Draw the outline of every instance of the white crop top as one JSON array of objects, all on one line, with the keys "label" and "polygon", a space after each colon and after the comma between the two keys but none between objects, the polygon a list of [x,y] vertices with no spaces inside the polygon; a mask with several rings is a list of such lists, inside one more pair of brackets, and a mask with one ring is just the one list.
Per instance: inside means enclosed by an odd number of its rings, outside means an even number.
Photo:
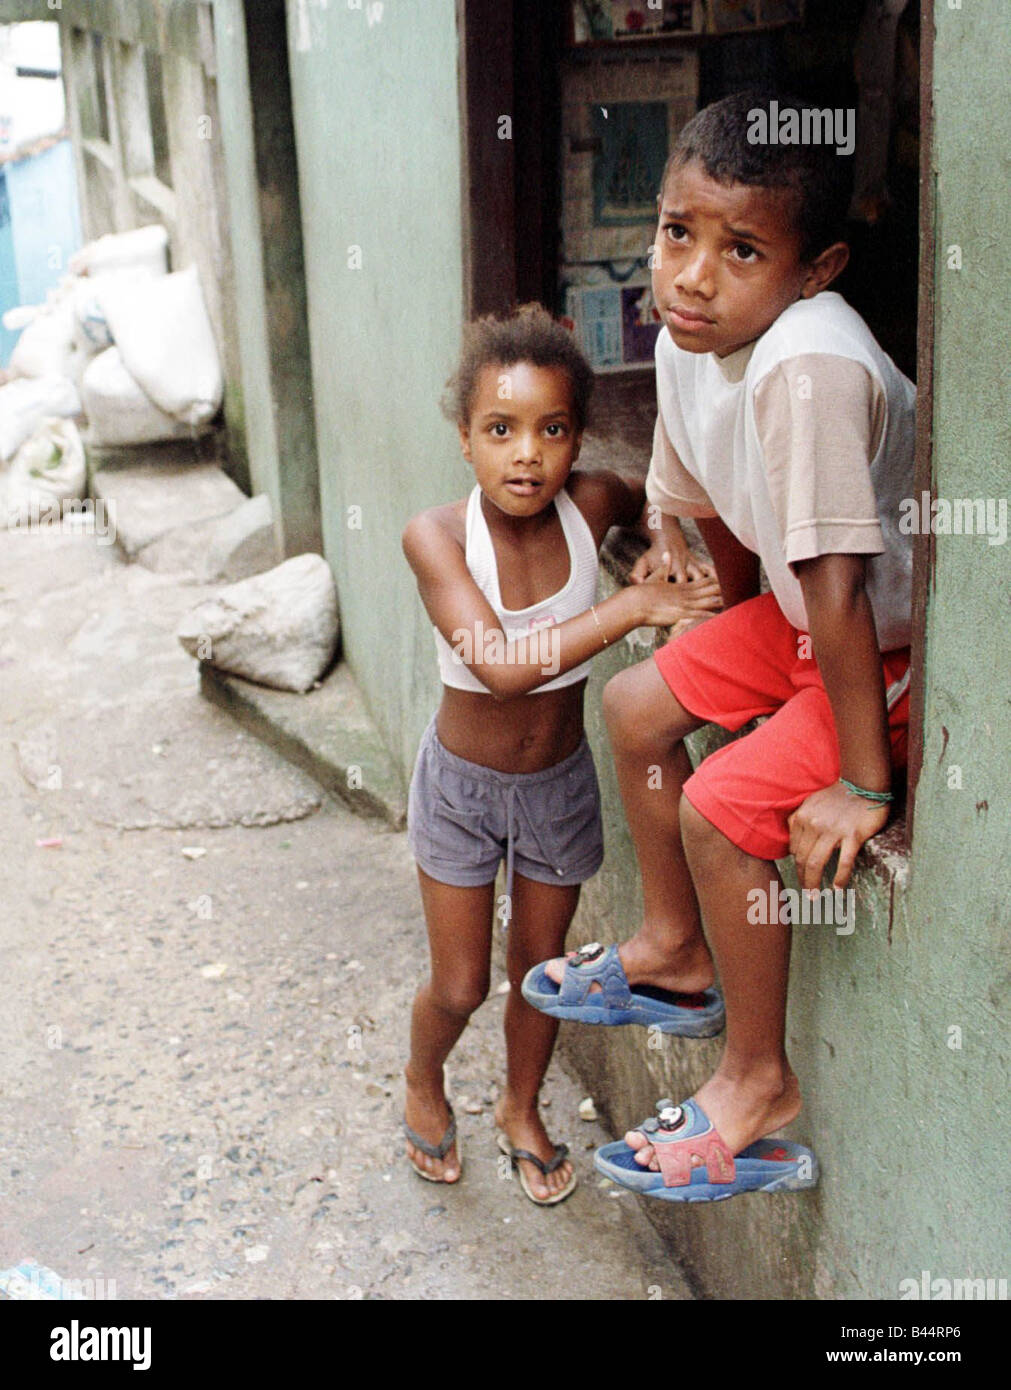
[{"label": "white crop top", "polygon": [[[480,486],[475,486],[467,503],[465,564],[497,616],[508,644],[587,611],[597,598],[598,554],[593,535],[583,515],[564,488],[556,496],[555,505],[567,543],[570,565],[568,580],[561,589],[544,600],[519,610],[507,610],[502,605],[494,547],[482,508]],[[460,641],[452,645],[433,627],[442,683],[452,688],[489,694],[488,689],[464,662],[463,657],[473,640],[469,630],[461,630]],[[532,694],[559,689],[587,678],[590,662],[586,662],[538,687]],[[531,655],[543,652],[547,661],[554,657],[555,648],[539,638],[540,646],[527,645]],[[502,659],[509,662],[508,645]]]}]

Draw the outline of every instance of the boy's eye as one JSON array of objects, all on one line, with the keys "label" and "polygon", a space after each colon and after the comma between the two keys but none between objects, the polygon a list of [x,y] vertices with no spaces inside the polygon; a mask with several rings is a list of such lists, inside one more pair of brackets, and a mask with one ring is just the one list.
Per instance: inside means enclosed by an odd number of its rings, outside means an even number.
[{"label": "boy's eye", "polygon": [[686,229],[682,224],[672,223],[666,226],[665,230],[672,241],[680,241],[687,233]]},{"label": "boy's eye", "polygon": [[747,243],[738,243],[734,248],[735,253],[741,261],[750,262],[758,258],[758,253],[754,247]]}]

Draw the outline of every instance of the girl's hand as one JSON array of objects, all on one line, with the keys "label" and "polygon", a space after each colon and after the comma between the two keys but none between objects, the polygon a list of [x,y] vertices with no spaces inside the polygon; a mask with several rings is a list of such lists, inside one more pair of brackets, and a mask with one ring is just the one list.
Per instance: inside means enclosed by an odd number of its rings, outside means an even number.
[{"label": "girl's hand", "polygon": [[888,820],[889,808],[887,803],[881,805],[853,795],[837,782],[810,795],[787,820],[790,833],[790,852],[794,855],[801,888],[812,890],[820,889],[825,866],[836,847],[840,852],[833,888],[844,889],[849,882],[856,856],[863,844],[883,829]]},{"label": "girl's hand", "polygon": [[716,576],[670,582],[672,563],[670,551],[663,551],[657,564],[640,583],[636,592],[641,605],[641,625],[670,626],[685,618],[698,617],[701,613],[718,609],[723,605]]}]

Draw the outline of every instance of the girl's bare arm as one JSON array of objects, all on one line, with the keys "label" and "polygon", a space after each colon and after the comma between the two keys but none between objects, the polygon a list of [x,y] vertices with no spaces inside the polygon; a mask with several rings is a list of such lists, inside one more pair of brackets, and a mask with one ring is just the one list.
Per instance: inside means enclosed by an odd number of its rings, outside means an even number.
[{"label": "girl's bare arm", "polygon": [[720,604],[717,584],[687,586],[667,583],[667,573],[659,569],[649,583],[624,589],[589,610],[547,630],[552,646],[550,668],[546,670],[539,642],[527,642],[525,652],[514,647],[507,663],[503,656],[506,640],[497,616],[467,569],[463,547],[436,513],[426,511],[413,519],[403,533],[403,550],[416,577],[421,598],[434,625],[493,696],[506,700],[529,692],[577,666],[640,625],[666,626]]}]

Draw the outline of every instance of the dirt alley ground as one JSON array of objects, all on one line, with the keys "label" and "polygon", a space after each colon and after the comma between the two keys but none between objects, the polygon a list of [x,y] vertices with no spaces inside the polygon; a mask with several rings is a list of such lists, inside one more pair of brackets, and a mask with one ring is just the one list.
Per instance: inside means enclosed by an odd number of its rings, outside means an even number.
[{"label": "dirt alley ground", "polygon": [[577,1116],[584,1090],[555,1061],[546,1088],[549,1130],[570,1144],[582,1182],[574,1197],[557,1209],[537,1209],[500,1173],[491,1110],[502,1071],[500,974],[451,1062],[450,1089],[460,1117],[464,1179],[455,1190],[421,1182],[404,1162],[399,1125],[409,1006],[427,957],[416,883],[405,836],[355,817],[198,694],[197,669],[173,637],[176,623],[210,589],[128,564],[94,536],[48,532],[0,534],[0,835],[4,864],[0,914],[0,961],[5,987],[0,1019],[0,1270],[27,1258],[116,1298],[646,1299],[691,1297],[634,1196],[600,1184],[591,1166],[592,1149],[610,1136]]}]

